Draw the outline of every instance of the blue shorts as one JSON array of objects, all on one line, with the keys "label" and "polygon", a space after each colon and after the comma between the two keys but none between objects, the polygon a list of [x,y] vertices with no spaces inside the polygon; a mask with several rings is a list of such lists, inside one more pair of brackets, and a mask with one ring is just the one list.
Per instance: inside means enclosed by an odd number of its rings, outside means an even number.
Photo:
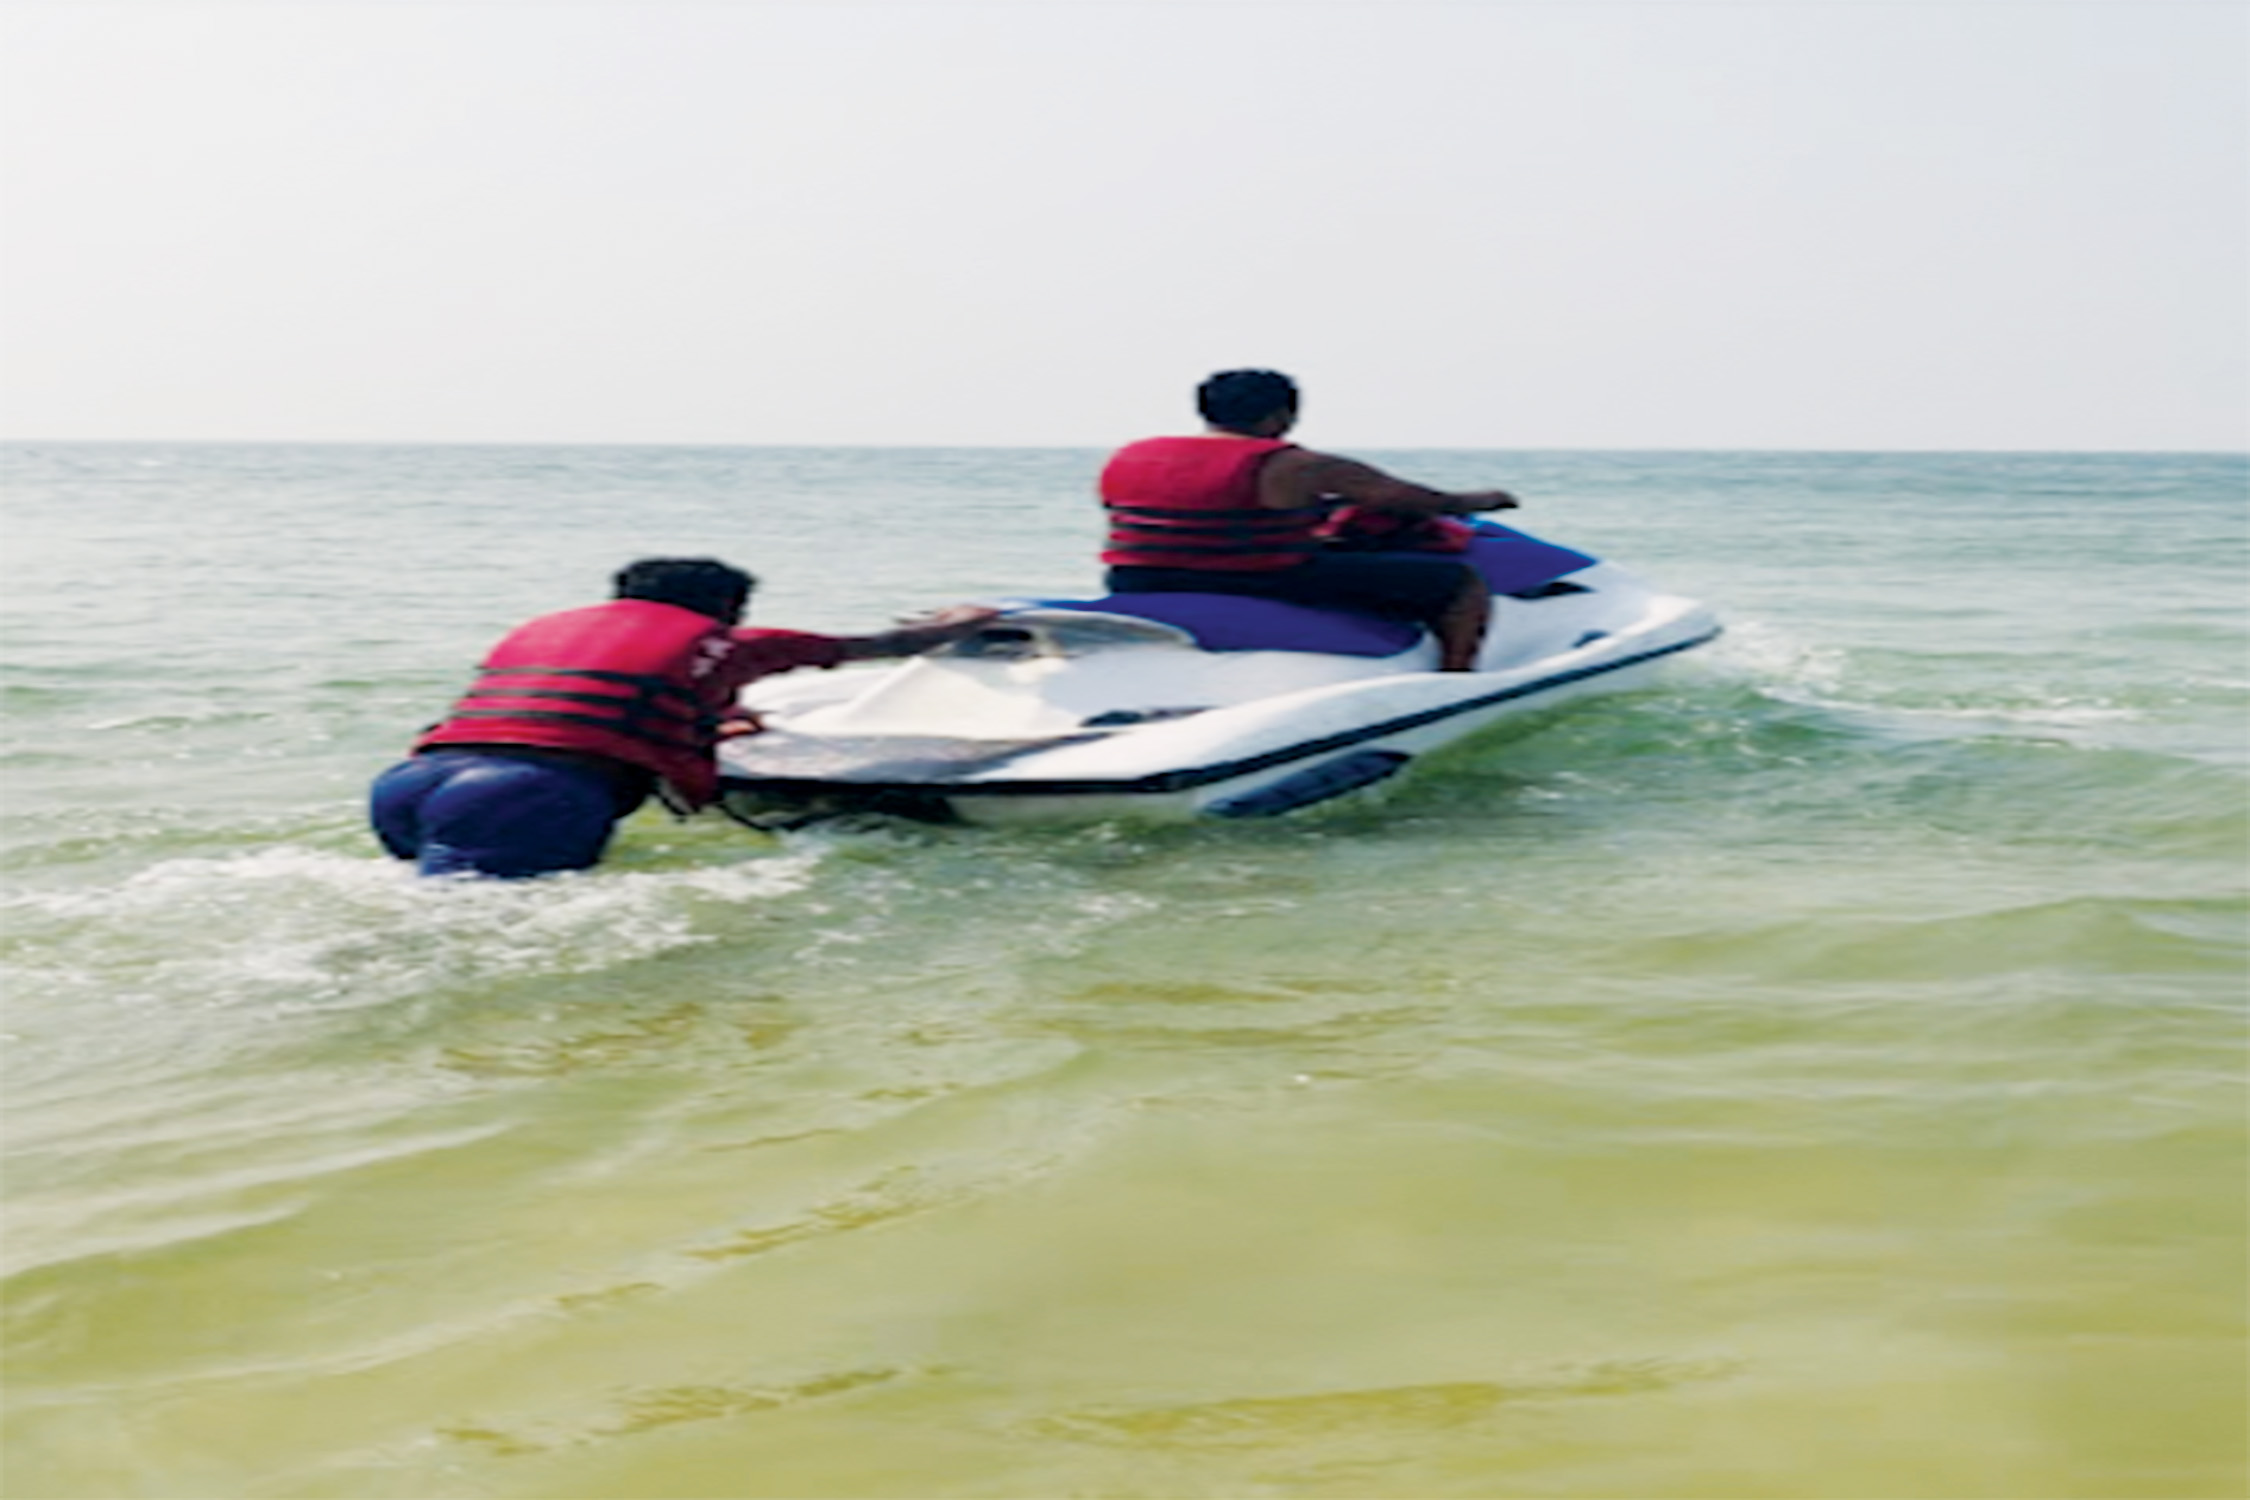
[{"label": "blue shorts", "polygon": [[594,767],[504,754],[445,750],[416,755],[386,770],[372,783],[369,816],[376,836],[394,857],[416,860],[423,875],[476,874],[514,878],[590,867],[600,860],[622,810],[614,784]]}]

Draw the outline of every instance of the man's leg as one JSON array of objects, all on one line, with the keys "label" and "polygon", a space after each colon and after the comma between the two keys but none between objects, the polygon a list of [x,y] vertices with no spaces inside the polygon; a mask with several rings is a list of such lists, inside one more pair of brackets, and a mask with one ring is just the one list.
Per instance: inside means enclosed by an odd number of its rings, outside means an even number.
[{"label": "man's leg", "polygon": [[1423,553],[1341,553],[1318,556],[1304,568],[1288,576],[1306,588],[1305,602],[1322,602],[1415,621],[1431,631],[1439,647],[1440,671],[1475,671],[1492,610],[1488,584],[1477,568],[1456,558]]},{"label": "man's leg", "polygon": [[1454,598],[1432,625],[1440,650],[1440,671],[1471,671],[1476,669],[1492,611],[1490,594],[1484,579],[1472,568],[1464,567],[1465,576]]},{"label": "man's leg", "polygon": [[371,829],[388,854],[399,859],[415,859],[420,855],[423,841],[420,810],[422,802],[446,777],[444,761],[434,757],[411,757],[383,771],[370,786],[368,810]]}]

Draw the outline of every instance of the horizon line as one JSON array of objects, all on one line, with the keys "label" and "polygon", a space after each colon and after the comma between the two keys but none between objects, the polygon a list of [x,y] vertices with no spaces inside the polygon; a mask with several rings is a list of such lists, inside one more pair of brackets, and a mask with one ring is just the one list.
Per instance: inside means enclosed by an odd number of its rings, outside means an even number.
[{"label": "horizon line", "polygon": [[[856,449],[945,452],[1099,452],[1114,449],[1117,443],[1000,443],[880,441],[824,442],[681,440],[445,438],[441,439],[364,438],[0,437],[0,447],[131,447],[476,448],[496,449],[561,448],[628,450],[717,450],[826,451]],[[1728,453],[1857,455],[2029,455],[2250,457],[2250,440],[2241,447],[2083,446],[2038,448],[2012,445],[1968,446],[1892,446],[1623,444],[1619,445],[1543,444],[1490,445],[1396,441],[1323,443],[1323,449],[1363,451],[1443,451],[1513,453],[1719,454]]]}]

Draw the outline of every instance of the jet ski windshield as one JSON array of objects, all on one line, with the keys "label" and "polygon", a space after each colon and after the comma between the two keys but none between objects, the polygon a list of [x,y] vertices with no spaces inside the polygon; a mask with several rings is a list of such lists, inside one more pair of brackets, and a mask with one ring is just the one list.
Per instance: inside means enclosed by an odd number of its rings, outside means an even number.
[{"label": "jet ski windshield", "polygon": [[1158,646],[1195,649],[1195,637],[1175,626],[1127,616],[1075,611],[1034,609],[1010,612],[977,631],[926,654],[937,659],[1004,660],[1080,657],[1118,648]]}]

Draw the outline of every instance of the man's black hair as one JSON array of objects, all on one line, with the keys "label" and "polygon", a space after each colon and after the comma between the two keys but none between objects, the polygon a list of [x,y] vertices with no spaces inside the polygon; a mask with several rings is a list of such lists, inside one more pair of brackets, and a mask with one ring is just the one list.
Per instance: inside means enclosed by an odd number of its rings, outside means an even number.
[{"label": "man's black hair", "polygon": [[712,558],[652,558],[635,561],[615,573],[613,581],[616,598],[662,602],[690,609],[731,625],[740,620],[756,580],[748,573]]},{"label": "man's black hair", "polygon": [[1297,406],[1298,388],[1288,376],[1265,368],[1221,371],[1207,378],[1197,389],[1198,411],[1210,425],[1230,430],[1244,430],[1281,411]]}]

